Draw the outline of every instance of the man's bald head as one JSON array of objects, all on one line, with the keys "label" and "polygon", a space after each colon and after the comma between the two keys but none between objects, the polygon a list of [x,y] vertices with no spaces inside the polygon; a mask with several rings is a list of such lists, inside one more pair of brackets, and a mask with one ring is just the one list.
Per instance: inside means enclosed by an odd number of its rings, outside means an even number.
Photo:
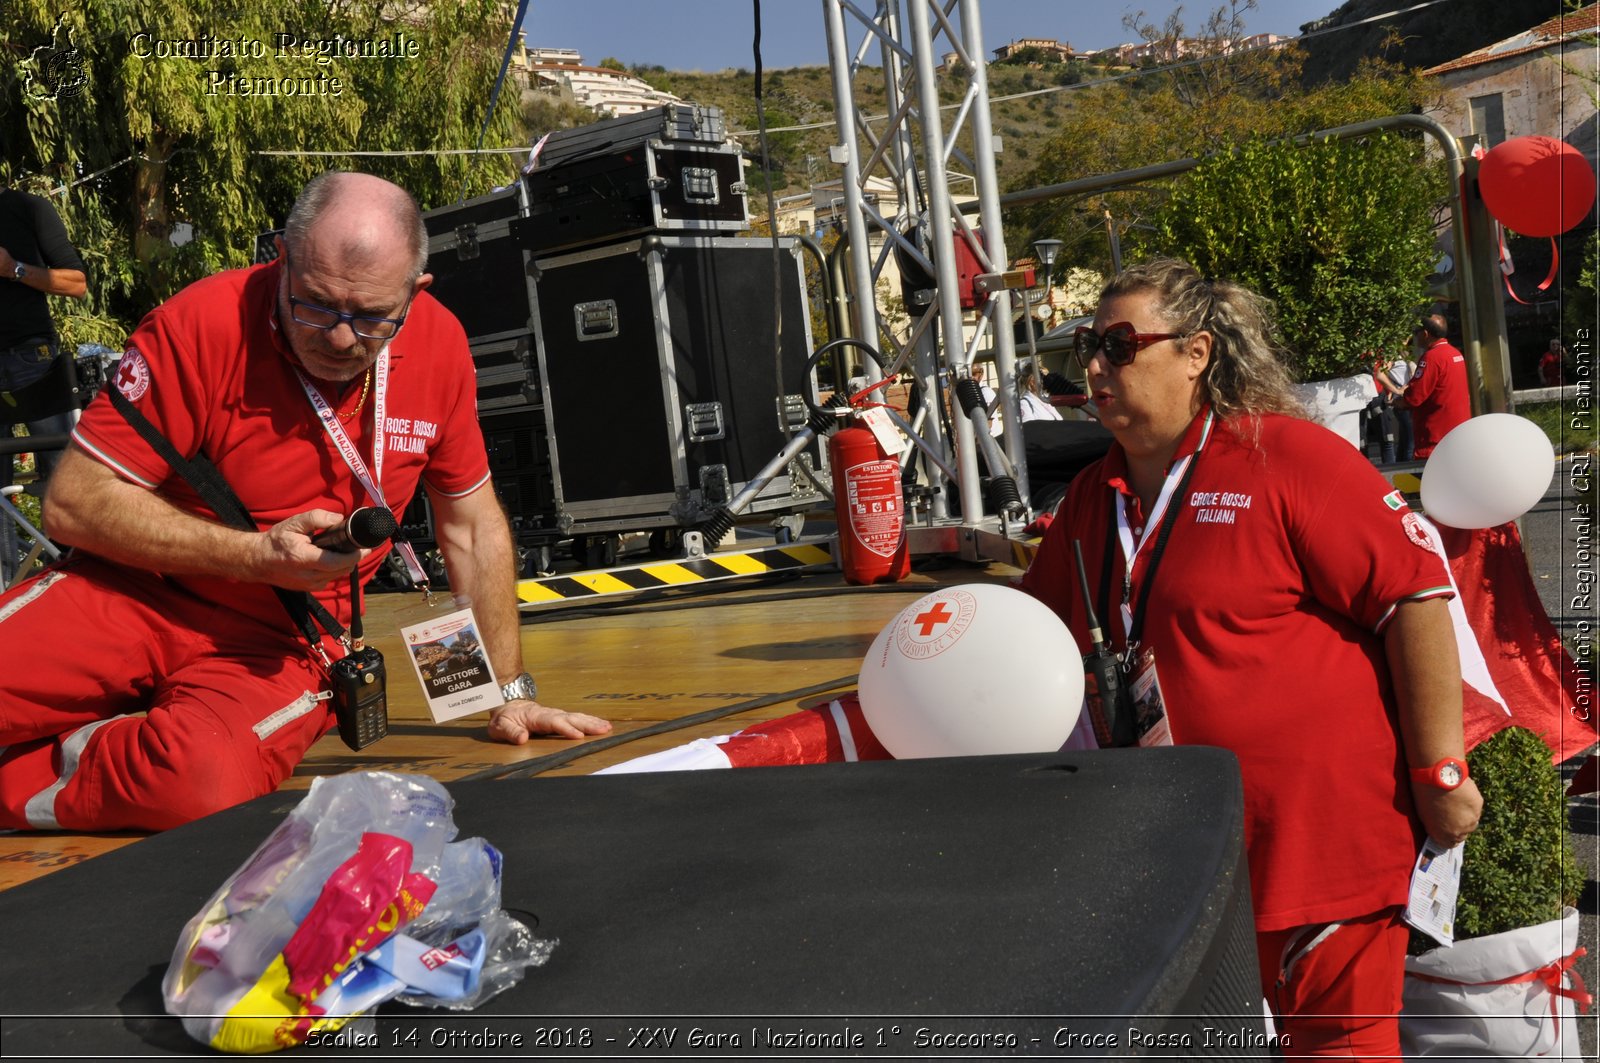
[{"label": "man's bald head", "polygon": [[399,186],[373,175],[330,170],[309,181],[296,201],[287,220],[284,237],[291,251],[304,246],[314,227],[319,244],[324,243],[340,257],[359,262],[380,261],[401,254],[411,255],[413,280],[424,272],[427,256],[427,234],[418,207],[409,193]]},{"label": "man's bald head", "polygon": [[1422,317],[1419,323],[1419,330],[1434,339],[1442,339],[1448,335],[1448,324],[1443,316],[1435,313]]}]

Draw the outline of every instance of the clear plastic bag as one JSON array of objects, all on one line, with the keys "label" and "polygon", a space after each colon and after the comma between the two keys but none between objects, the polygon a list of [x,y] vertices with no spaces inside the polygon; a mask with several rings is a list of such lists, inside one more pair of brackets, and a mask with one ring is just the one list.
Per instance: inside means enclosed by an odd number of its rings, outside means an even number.
[{"label": "clear plastic bag", "polygon": [[480,837],[454,842],[453,802],[441,784],[423,776],[368,772],[315,779],[310,792],[183,929],[162,986],[166,1005],[195,1040],[225,1051],[261,1053],[303,1043],[312,1032],[337,1029],[350,1018],[394,997],[421,1006],[469,1009],[519,981],[527,967],[545,963],[555,942],[542,941],[500,909],[501,854]]}]

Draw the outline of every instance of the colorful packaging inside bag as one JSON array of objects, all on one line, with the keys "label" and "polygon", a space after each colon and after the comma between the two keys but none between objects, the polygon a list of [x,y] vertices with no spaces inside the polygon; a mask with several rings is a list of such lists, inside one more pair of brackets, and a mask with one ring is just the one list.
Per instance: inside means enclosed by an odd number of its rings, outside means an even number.
[{"label": "colorful packaging inside bag", "polygon": [[422,1006],[469,1010],[518,981],[527,967],[544,963],[555,943],[534,938],[528,928],[500,909],[501,854],[481,838],[456,841],[451,799],[439,782],[420,776],[370,772],[314,779],[310,792],[185,927],[162,985],[166,1005],[196,1040],[226,1052],[263,1053],[301,1044],[312,1031],[331,1030],[391,999]]}]

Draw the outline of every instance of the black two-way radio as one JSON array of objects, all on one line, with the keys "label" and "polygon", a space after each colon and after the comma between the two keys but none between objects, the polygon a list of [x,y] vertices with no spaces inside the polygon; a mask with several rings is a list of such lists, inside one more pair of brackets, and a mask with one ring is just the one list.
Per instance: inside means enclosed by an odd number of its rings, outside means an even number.
[{"label": "black two-way radio", "polygon": [[1128,744],[1126,733],[1131,730],[1133,711],[1123,681],[1120,661],[1105,636],[1095,612],[1079,540],[1073,539],[1073,545],[1076,567],[1092,648],[1083,658],[1087,682],[1093,686],[1088,695],[1096,740],[1102,748]]}]

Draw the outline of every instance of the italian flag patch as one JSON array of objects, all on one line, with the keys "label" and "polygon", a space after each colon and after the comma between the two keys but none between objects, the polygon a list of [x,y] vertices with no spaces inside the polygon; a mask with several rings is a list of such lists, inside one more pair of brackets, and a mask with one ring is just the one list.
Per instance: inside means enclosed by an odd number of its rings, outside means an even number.
[{"label": "italian flag patch", "polygon": [[1403,493],[1397,489],[1385,496],[1383,500],[1388,507],[1394,511],[1399,511],[1407,508],[1404,500]]}]

